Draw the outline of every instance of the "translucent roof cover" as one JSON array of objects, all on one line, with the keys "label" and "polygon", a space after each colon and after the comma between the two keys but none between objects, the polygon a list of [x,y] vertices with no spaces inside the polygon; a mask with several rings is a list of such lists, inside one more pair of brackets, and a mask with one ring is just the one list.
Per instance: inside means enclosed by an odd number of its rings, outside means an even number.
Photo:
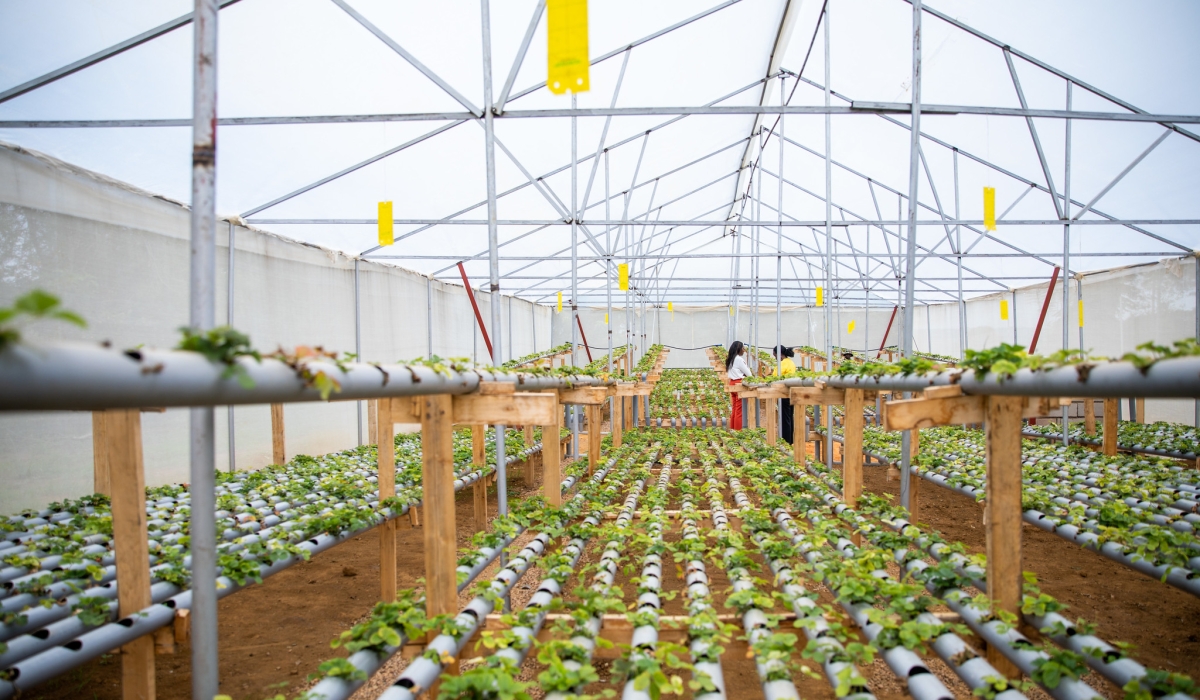
[{"label": "translucent roof cover", "polygon": [[[652,303],[725,304],[761,280],[760,302],[774,304],[777,263],[782,272],[783,304],[812,303],[830,268],[834,293],[847,303],[895,304],[903,284],[911,165],[917,173],[916,298],[928,304],[959,298],[959,262],[966,298],[1044,280],[1062,260],[1069,221],[1070,271],[1078,272],[1191,253],[1200,238],[1200,158],[1199,6],[1193,3],[935,2],[923,9],[920,148],[912,150],[913,10],[905,0],[592,1],[589,10],[590,92],[556,96],[547,89],[547,23],[544,0],[504,0],[491,2],[491,50],[499,251],[503,291],[545,303],[570,289],[572,219],[576,220],[580,304],[604,302],[606,261],[632,263],[634,286]],[[461,260],[473,281],[486,280],[488,243],[481,7],[475,0],[400,3],[381,0],[221,0],[218,70],[217,212],[291,237],[454,280]],[[192,4],[178,0],[0,3],[0,137],[183,201],[190,198]],[[377,247],[377,202],[394,201],[395,244]],[[983,191],[995,188],[996,231],[986,229]]]}]

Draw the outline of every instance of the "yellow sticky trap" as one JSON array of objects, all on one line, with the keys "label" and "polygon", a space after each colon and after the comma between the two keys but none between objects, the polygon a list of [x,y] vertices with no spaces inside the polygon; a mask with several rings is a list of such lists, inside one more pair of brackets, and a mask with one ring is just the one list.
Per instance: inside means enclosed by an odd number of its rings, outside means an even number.
[{"label": "yellow sticky trap", "polygon": [[1081,329],[1084,325],[1084,304],[1081,298],[1078,302],[1078,325]]},{"label": "yellow sticky trap", "polygon": [[553,94],[563,94],[569,91],[576,93],[588,91],[590,62],[588,44],[588,13],[587,0],[547,0],[548,53],[548,72],[547,85]]},{"label": "yellow sticky trap", "polygon": [[668,302],[667,306],[669,311],[673,312],[673,302]]},{"label": "yellow sticky trap", "polygon": [[563,310],[562,292],[557,292],[557,311],[560,312]]},{"label": "yellow sticky trap", "polygon": [[1008,301],[1001,299],[1000,302],[1000,316],[1001,320],[1009,320],[1009,305]]},{"label": "yellow sticky trap", "polygon": [[818,286],[816,289],[816,306],[820,307],[824,305],[824,294],[823,287]]},{"label": "yellow sticky trap", "polygon": [[983,188],[984,208],[984,222],[985,230],[990,231],[996,231],[995,196],[995,188],[989,187]]},{"label": "yellow sticky trap", "polygon": [[605,313],[605,318],[604,316],[605,322],[604,320],[606,326],[607,325],[609,324],[609,314],[607,313]]},{"label": "yellow sticky trap", "polygon": [[730,306],[729,309],[729,315],[732,316],[734,315],[734,310],[732,306]]},{"label": "yellow sticky trap", "polygon": [[847,330],[848,334],[852,334],[855,328],[856,324],[855,320],[851,320],[848,324]]},{"label": "yellow sticky trap", "polygon": [[382,201],[378,203],[378,240],[380,246],[389,246],[394,243],[393,226],[393,203],[390,201]]},{"label": "yellow sticky trap", "polygon": [[618,274],[619,290],[624,291],[629,291],[629,266],[626,262],[618,265]]}]

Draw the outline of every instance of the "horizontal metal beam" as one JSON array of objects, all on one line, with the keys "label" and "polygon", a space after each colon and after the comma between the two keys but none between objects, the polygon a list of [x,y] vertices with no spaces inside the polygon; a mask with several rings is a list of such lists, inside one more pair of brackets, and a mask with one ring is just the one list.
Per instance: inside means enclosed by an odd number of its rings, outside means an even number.
[{"label": "horizontal metal beam", "polygon": [[[83,344],[25,345],[16,343],[0,353],[0,411],[27,410],[91,410],[115,408],[207,406],[321,401],[320,393],[280,360],[238,358],[236,367],[252,381],[248,388],[226,373],[226,366],[192,352],[145,350],[124,351]],[[438,372],[423,366],[347,363],[345,372],[331,362],[313,362],[309,367],[314,372],[322,372],[339,383],[342,389],[330,398],[340,401],[437,394],[463,394],[475,391],[482,380],[510,381],[530,389],[597,383],[594,378],[580,377],[566,381],[556,378],[482,372]]]},{"label": "horizontal metal beam", "polygon": [[[774,115],[871,115],[907,113],[911,108],[904,103],[874,102],[852,102],[850,106],[764,105],[725,105],[662,107],[613,107],[510,110],[494,116],[498,119],[596,117]],[[1173,115],[1010,108],[963,105],[927,105],[922,103],[922,114],[949,116],[966,114],[1026,118],[1043,118],[1174,124],[1200,124],[1200,115]],[[476,119],[477,115],[468,111],[350,115],[247,117],[226,117],[218,120],[218,126],[252,126],[312,124],[329,124]],[[0,120],[0,128],[82,128],[191,127],[191,119],[158,119],[32,120]]]},{"label": "horizontal metal beam", "polygon": [[[575,259],[581,262],[603,261],[608,259],[637,260],[714,259],[749,258],[773,258],[778,257],[803,259],[807,257],[819,257],[810,253],[796,252],[786,252],[781,256],[776,252],[764,253],[742,253],[738,254],[724,253],[643,255],[579,256]],[[1097,258],[1114,257],[1179,257],[1176,251],[1146,251],[1142,252],[1109,252],[1071,253],[1072,257],[1093,257]],[[429,260],[468,260],[465,256],[416,254],[396,255],[365,254],[360,257],[373,260],[386,259]],[[962,254],[963,258],[1016,258],[1027,259],[1036,255],[1049,256],[1059,253],[980,253]],[[570,262],[570,257],[561,258],[542,256],[503,256],[501,262],[534,261],[557,261]],[[852,258],[881,257],[874,254],[869,255],[859,252],[837,252],[828,254],[832,258]],[[960,256],[935,253],[915,253],[917,258],[935,258],[949,260]]]},{"label": "horizontal metal beam", "polygon": [[[590,226],[653,225],[663,227],[766,226],[780,226],[779,220],[757,221],[736,219],[732,220],[648,220],[640,216],[633,219],[598,219],[578,220],[580,225]],[[1179,225],[1200,225],[1200,219],[1093,219],[1081,220],[1036,219],[1032,220],[1006,220],[998,223],[1002,226],[1053,226],[1069,222],[1072,226]],[[377,219],[361,218],[254,218],[246,220],[252,225],[377,225]],[[487,219],[411,219],[395,218],[392,222],[397,225],[487,225]],[[498,225],[540,226],[571,225],[570,219],[499,219]],[[833,222],[833,227],[866,226],[888,226],[907,225],[907,220],[877,220],[855,219]],[[938,226],[945,225],[984,226],[983,220],[957,219],[918,220],[917,226]],[[825,219],[815,220],[783,220],[783,227],[825,227]]]}]

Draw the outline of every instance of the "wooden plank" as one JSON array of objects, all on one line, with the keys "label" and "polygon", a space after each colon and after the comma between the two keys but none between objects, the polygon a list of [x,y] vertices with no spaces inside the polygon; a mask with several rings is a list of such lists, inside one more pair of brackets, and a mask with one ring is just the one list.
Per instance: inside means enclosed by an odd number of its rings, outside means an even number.
[{"label": "wooden plank", "polygon": [[[909,487],[909,520],[914,523],[918,522],[920,515],[920,503],[921,477],[915,473],[910,472]],[[920,429],[911,429],[910,434],[909,465],[914,464],[920,450]]]},{"label": "wooden plank", "polygon": [[490,381],[486,382],[481,382],[479,386],[478,393],[482,395],[502,395],[515,393],[516,385],[514,382],[503,382]]},{"label": "wooden plank", "polygon": [[378,417],[377,413],[378,409],[378,400],[367,400],[367,407],[368,431],[368,444],[377,444],[377,439]]},{"label": "wooden plank", "polygon": [[928,399],[935,398],[944,398],[958,396],[962,396],[962,389],[960,385],[955,384],[951,385],[938,386],[926,388],[922,393],[924,397]]},{"label": "wooden plank", "polygon": [[[113,409],[104,412],[107,461],[110,471],[112,523],[118,586],[118,612],[121,617],[130,616],[151,605],[150,574],[140,413],[137,409]],[[121,664],[122,694],[123,700],[153,700],[155,693],[154,637],[148,634],[122,647]]]},{"label": "wooden plank", "polygon": [[794,402],[800,402],[811,405],[843,405],[845,401],[844,390],[825,387],[790,387],[790,400]]},{"label": "wooden plank", "polygon": [[770,384],[759,389],[758,394],[760,398],[769,399],[783,399],[789,397],[789,388],[781,384]]},{"label": "wooden plank", "polygon": [[[532,486],[535,483],[536,475],[534,468],[534,462],[533,455],[528,455],[524,461],[524,479],[526,487]],[[532,447],[534,441],[534,426],[530,424],[524,424],[524,443],[526,448]]]},{"label": "wooden plank", "polygon": [[863,477],[863,430],[864,426],[863,409],[863,391],[858,389],[846,389],[845,394],[845,412],[843,418],[844,435],[843,456],[843,502],[852,508],[856,508],[862,491]]},{"label": "wooden plank", "polygon": [[601,415],[601,405],[587,405],[585,409],[585,416],[587,424],[588,438],[588,475],[593,474],[598,467],[601,449],[602,436]]},{"label": "wooden plank", "polygon": [[[985,514],[988,595],[996,609],[1008,611],[1019,617],[1023,583],[1021,554],[1022,500],[1022,464],[1021,459],[1022,397],[989,396],[986,400],[986,468],[987,474]],[[1007,677],[1019,675],[1016,667],[994,648],[987,649],[988,661]]]},{"label": "wooden plank", "polygon": [[457,548],[456,537],[454,477],[453,421],[454,397],[447,395],[420,396],[422,436],[423,503],[426,511],[424,546],[427,615],[453,614],[457,611],[456,572]]},{"label": "wooden plank", "polygon": [[[377,403],[376,443],[377,447],[377,483],[380,500],[395,496],[394,423],[397,417],[393,412],[394,402],[380,399]],[[396,524],[394,519],[380,525],[380,599],[385,602],[391,602],[395,600],[397,588],[396,539]]]},{"label": "wooden plank", "polygon": [[[487,483],[482,479],[473,483],[474,528],[477,533],[487,529]],[[475,424],[471,426],[472,433],[473,465],[481,469],[486,466],[486,430],[484,425]]]},{"label": "wooden plank", "polygon": [[488,395],[472,394],[453,396],[452,401],[453,422],[457,424],[504,424],[508,425],[529,424],[539,425],[544,423],[552,413],[558,411],[553,397],[540,393],[516,393],[507,395]]},{"label": "wooden plank", "polygon": [[614,396],[612,400],[613,404],[611,423],[612,437],[612,445],[614,449],[620,448],[622,444],[623,430],[622,424],[625,410],[624,406],[626,401],[625,397],[621,396]]},{"label": "wooden plank", "polygon": [[1096,431],[1095,420],[1096,422],[1095,409],[1095,400],[1090,397],[1084,398],[1085,430],[1086,435],[1095,435]]},{"label": "wooden plank", "polygon": [[559,439],[559,424],[561,417],[555,391],[550,395],[555,407],[550,420],[542,424],[543,495],[548,505],[559,508],[562,504],[561,491],[561,443]]},{"label": "wooden plank", "polygon": [[1102,450],[1104,455],[1113,456],[1117,454],[1117,441],[1119,429],[1118,419],[1119,407],[1119,398],[1104,398],[1103,403],[1103,443]]},{"label": "wooden plank", "polygon": [[559,396],[558,400],[560,404],[602,405],[607,396],[607,387],[576,387],[569,389],[561,389],[557,392]]},{"label": "wooden plank", "polygon": [[805,446],[807,439],[806,412],[805,404],[796,402],[792,402],[793,414],[793,455],[794,461],[800,464],[806,463]]},{"label": "wooden plank", "polygon": [[283,404],[270,404],[271,418],[272,440],[272,463],[278,465],[282,465],[286,464],[286,455],[284,437],[284,423]]},{"label": "wooden plank", "polygon": [[1135,398],[1136,418],[1136,422],[1142,424],[1146,424],[1145,409],[1145,398]]},{"label": "wooden plank", "polygon": [[778,399],[771,398],[764,401],[765,406],[766,438],[768,445],[773,447],[777,444],[778,432],[778,422],[776,418],[778,403]]},{"label": "wooden plank", "polygon": [[107,495],[111,495],[110,469],[108,459],[108,443],[104,411],[94,411],[92,415],[93,437],[94,487],[94,493]]}]

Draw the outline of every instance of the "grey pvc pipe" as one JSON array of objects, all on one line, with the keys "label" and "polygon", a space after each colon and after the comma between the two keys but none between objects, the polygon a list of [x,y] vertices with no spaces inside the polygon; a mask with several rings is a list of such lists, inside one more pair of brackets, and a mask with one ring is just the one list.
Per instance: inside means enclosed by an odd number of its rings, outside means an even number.
[{"label": "grey pvc pipe", "polygon": [[[658,642],[658,617],[663,606],[656,590],[661,590],[662,572],[662,560],[659,554],[647,552],[644,557],[639,588],[647,589],[637,597],[637,611],[654,612],[654,624],[635,627],[631,639],[630,658],[640,655],[652,654]],[[629,679],[624,685],[621,696],[622,700],[650,700],[651,696],[648,690],[635,688],[635,679]],[[651,513],[659,517],[649,523],[647,535],[656,540],[662,541],[662,522],[664,508],[658,504]],[[671,470],[669,458],[660,471],[657,488],[664,491],[669,483]]]},{"label": "grey pvc pipe", "polygon": [[[254,384],[245,389],[235,377],[222,378],[226,366],[208,360],[200,353],[143,349],[123,351],[85,344],[57,344],[42,346],[11,344],[0,354],[0,410],[91,410],[113,408],[204,406],[321,401],[318,390],[307,386],[292,368],[277,359],[259,362],[243,357],[236,362]],[[310,368],[336,378],[342,389],[331,397],[339,401],[433,394],[461,394],[476,391],[481,380],[512,382],[527,390],[601,384],[597,378],[584,376],[567,378],[470,371],[441,374],[426,366],[347,364],[345,373],[331,362],[313,362]]]}]

